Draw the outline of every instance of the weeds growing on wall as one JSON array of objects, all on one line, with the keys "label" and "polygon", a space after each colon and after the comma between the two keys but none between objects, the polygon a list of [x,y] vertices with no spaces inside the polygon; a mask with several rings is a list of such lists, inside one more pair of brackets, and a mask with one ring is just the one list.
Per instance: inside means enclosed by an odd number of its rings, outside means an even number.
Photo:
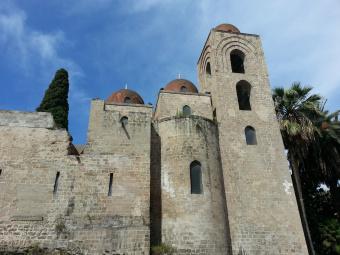
[{"label": "weeds growing on wall", "polygon": [[175,254],[176,250],[175,248],[170,245],[162,243],[162,244],[154,246],[151,249],[151,254],[154,255],[170,255]]},{"label": "weeds growing on wall", "polygon": [[63,234],[64,232],[65,234],[67,229],[63,218],[61,218],[61,217],[56,220],[55,230],[57,234],[58,238],[61,234]]}]

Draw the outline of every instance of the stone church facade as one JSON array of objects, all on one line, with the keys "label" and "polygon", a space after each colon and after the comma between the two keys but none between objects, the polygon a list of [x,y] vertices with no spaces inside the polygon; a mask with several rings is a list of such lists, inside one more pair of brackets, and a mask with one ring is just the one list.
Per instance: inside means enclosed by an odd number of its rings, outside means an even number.
[{"label": "stone church facade", "polygon": [[200,254],[213,255],[264,254],[297,255],[308,254],[300,218],[279,128],[275,114],[264,56],[259,36],[242,33],[233,25],[221,24],[210,31],[197,64],[200,92],[191,81],[180,79],[172,81],[159,91],[156,107],[144,104],[143,99],[134,91],[123,89],[114,93],[106,100],[92,99],[87,145],[73,145],[67,130],[55,128],[54,121],[49,113],[32,112],[0,111],[0,250],[23,250],[34,245],[51,249],[61,248],[75,254],[149,254],[151,245],[165,243],[176,248],[175,254]]}]

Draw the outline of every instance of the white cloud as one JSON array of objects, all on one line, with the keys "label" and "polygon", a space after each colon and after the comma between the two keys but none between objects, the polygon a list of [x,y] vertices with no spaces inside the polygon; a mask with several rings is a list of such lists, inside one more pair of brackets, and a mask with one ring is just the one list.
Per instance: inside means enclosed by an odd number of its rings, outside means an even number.
[{"label": "white cloud", "polygon": [[54,32],[46,33],[30,28],[27,24],[26,20],[27,18],[25,12],[11,5],[7,4],[0,7],[0,46],[2,49],[2,54],[6,54],[10,61],[14,61],[25,71],[29,71],[38,65],[42,70],[52,72],[51,68],[60,67],[64,67],[71,71],[74,76],[78,76],[80,77],[84,75],[80,66],[70,59],[63,57],[59,54],[59,48],[66,43],[65,37],[63,32],[59,30]]},{"label": "white cloud", "polygon": [[95,11],[102,10],[106,10],[107,7],[112,4],[116,4],[117,0],[78,0],[76,1],[71,1],[73,2],[68,1],[60,2],[60,4],[65,8],[63,8],[66,14],[72,15],[82,13],[92,13]]},{"label": "white cloud", "polygon": [[[73,104],[83,103],[89,100],[87,94],[76,82],[85,76],[81,67],[76,63],[70,59],[61,56],[59,52],[63,45],[67,43],[65,39],[63,31],[58,31],[46,33],[32,28],[27,25],[27,17],[25,12],[12,5],[5,4],[0,6],[0,42],[1,54],[6,57],[8,61],[12,62],[12,68],[17,68],[16,72],[20,72],[28,75],[37,74],[40,79],[42,75],[44,81],[50,81],[56,69],[63,67],[69,71],[70,79],[70,103]],[[42,82],[40,80],[36,82]]]},{"label": "white cloud", "polygon": [[72,61],[66,58],[61,57],[58,53],[58,49],[65,41],[64,35],[62,31],[58,31],[50,33],[45,33],[32,29],[26,25],[26,14],[22,11],[13,7],[9,7],[5,9],[0,10],[0,45],[2,49],[2,54],[7,54],[7,56],[11,61],[15,61],[17,65],[27,72],[31,71],[32,66],[39,65],[40,68],[49,69],[53,64],[53,66],[57,65],[69,68],[77,75],[83,75],[80,67]]},{"label": "white cloud", "polygon": [[59,43],[63,41],[63,35],[59,30],[59,32],[52,34],[44,34],[37,32],[32,32],[32,33],[28,35],[28,47],[32,49],[38,53],[42,60],[46,61],[50,61],[52,59],[59,58],[57,52],[57,47]]},{"label": "white cloud", "polygon": [[70,13],[92,12],[95,10],[102,10],[109,7],[116,8],[123,7],[124,11],[126,11],[130,13],[134,13],[148,11],[153,8],[162,6],[170,4],[172,5],[179,4],[184,1],[176,0],[95,0],[97,1],[91,0],[78,0],[71,4],[70,6],[68,2],[67,5],[68,6],[67,11]]},{"label": "white cloud", "polygon": [[148,11],[153,8],[162,6],[170,4],[174,5],[175,4],[180,4],[182,3],[176,0],[131,0],[127,2],[129,3],[128,4],[130,11],[135,12],[139,12]]}]

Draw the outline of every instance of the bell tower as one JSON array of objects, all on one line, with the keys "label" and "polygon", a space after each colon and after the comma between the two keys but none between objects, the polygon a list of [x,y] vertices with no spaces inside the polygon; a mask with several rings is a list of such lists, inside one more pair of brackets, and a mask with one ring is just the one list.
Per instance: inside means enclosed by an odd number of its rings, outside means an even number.
[{"label": "bell tower", "polygon": [[308,254],[299,213],[287,161],[285,157],[283,144],[278,124],[276,119],[266,65],[259,35],[241,33],[235,26],[228,24],[222,24],[211,30],[198,61],[198,70],[201,92],[211,92],[214,117],[218,124],[220,149],[231,242],[233,254],[286,254]]}]

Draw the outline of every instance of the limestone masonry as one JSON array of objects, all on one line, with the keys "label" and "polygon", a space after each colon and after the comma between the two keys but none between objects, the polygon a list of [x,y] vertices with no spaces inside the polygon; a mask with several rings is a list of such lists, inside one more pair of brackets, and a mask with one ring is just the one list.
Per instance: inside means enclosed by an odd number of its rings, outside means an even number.
[{"label": "limestone masonry", "polygon": [[72,254],[126,254],[145,255],[150,253],[150,247],[162,243],[176,248],[175,254],[220,255],[258,254],[275,255],[297,255],[308,254],[300,218],[279,128],[275,114],[264,56],[259,36],[242,33],[233,25],[223,24],[211,30],[199,58],[197,66],[200,88],[200,92],[190,81],[179,79],[173,81],[159,91],[156,107],[145,105],[142,98],[134,91],[124,89],[112,94],[107,100],[93,99],[91,105],[87,145],[73,145],[67,130],[55,128],[53,117],[48,113],[34,112],[0,111],[0,251],[10,251],[23,252],[31,247],[39,247],[48,250],[62,250]]}]

